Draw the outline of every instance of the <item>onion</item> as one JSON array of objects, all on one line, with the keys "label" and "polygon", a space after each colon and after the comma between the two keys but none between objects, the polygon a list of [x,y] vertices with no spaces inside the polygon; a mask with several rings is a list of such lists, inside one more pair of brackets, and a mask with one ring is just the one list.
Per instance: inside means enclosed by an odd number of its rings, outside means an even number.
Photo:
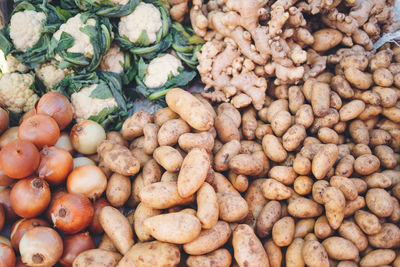
[{"label": "onion", "polygon": [[96,153],[98,144],[103,140],[106,139],[106,135],[105,131],[101,125],[96,122],[88,120],[81,121],[83,122],[75,124],[71,130],[70,137],[71,135],[71,141],[74,149],[83,154],[89,155]]},{"label": "onion", "polygon": [[39,226],[45,226],[49,227],[50,226],[48,222],[42,219],[37,218],[33,218],[31,219],[21,219],[15,222],[12,227],[11,230],[10,235],[12,247],[18,252],[19,250],[19,244],[21,239],[25,233],[31,229],[32,229]]},{"label": "onion", "polygon": [[52,192],[51,197],[51,199],[47,209],[44,215],[45,218],[50,222],[52,222],[51,211],[52,205],[53,207],[54,202],[62,196],[68,193],[64,187],[61,187]]},{"label": "onion", "polygon": [[15,183],[17,181],[14,179],[9,177],[5,174],[1,168],[0,169],[0,186],[9,186]]},{"label": "onion", "polygon": [[59,138],[54,146],[61,148],[67,151],[72,155],[73,155],[74,151],[70,138],[68,133],[64,132],[61,132]]},{"label": "onion", "polygon": [[14,252],[12,248],[6,244],[0,243],[0,260],[1,266],[8,267],[14,267],[16,263],[16,257]]},{"label": "onion", "polygon": [[95,244],[93,239],[88,232],[83,232],[85,233],[81,233],[74,235],[65,237],[64,240],[63,244],[64,248],[63,254],[60,260],[61,265],[69,267],[71,267],[76,257],[81,253],[87,250],[95,248]]},{"label": "onion", "polygon": [[74,169],[80,166],[87,165],[95,165],[95,162],[92,160],[86,157],[78,157],[73,159],[73,169]]},{"label": "onion", "polygon": [[9,125],[9,115],[7,111],[1,108],[0,109],[0,134],[4,132],[8,127]]},{"label": "onion", "polygon": [[56,185],[60,184],[65,181],[68,175],[71,171],[73,167],[73,160],[71,154],[65,150],[54,146],[52,147],[46,147],[41,150],[40,155],[40,163],[37,172],[39,177],[43,178],[51,184]]},{"label": "onion", "polygon": [[32,117],[32,116],[37,114],[36,109],[32,109],[28,111],[20,118],[19,123],[20,124],[22,124],[22,122],[31,117]]},{"label": "onion", "polygon": [[29,267],[29,266],[23,263],[20,256],[19,258],[18,256],[17,261],[15,267]]},{"label": "onion", "polygon": [[19,140],[14,140],[6,145],[0,152],[0,166],[3,171],[7,176],[18,179],[26,177],[30,175],[35,171],[39,164],[40,156],[39,152],[35,146],[31,143],[27,141]]},{"label": "onion", "polygon": [[37,114],[30,117],[23,121],[19,128],[18,135],[19,139],[29,141],[36,145],[39,149],[45,146],[51,146],[55,144],[59,138],[60,132],[59,128],[55,120],[49,116],[41,114]]},{"label": "onion", "polygon": [[94,233],[97,234],[101,234],[104,232],[103,228],[100,223],[98,219],[100,211],[103,207],[107,206],[111,206],[109,202],[104,198],[100,198],[94,202],[94,217],[89,227],[89,230]]},{"label": "onion", "polygon": [[10,142],[18,139],[18,133],[19,127],[12,127],[8,129],[1,135],[0,140],[0,148],[2,148]]},{"label": "onion", "polygon": [[12,247],[11,242],[7,237],[3,236],[0,235],[0,243],[5,244],[11,247],[11,245]]},{"label": "onion", "polygon": [[61,256],[63,251],[63,244],[62,240],[60,236],[56,231],[49,227],[38,226],[26,232],[23,236],[20,242],[19,248],[21,256],[22,262],[30,266],[52,266],[57,263]]},{"label": "onion", "polygon": [[10,194],[10,199],[11,205],[16,214],[22,217],[26,218],[30,218],[35,217],[41,214],[46,209],[50,202],[51,196],[50,188],[46,181],[41,178],[34,177],[32,178],[28,178],[18,181],[13,187]]},{"label": "onion", "polygon": [[65,233],[70,234],[74,234],[81,231],[89,226],[93,218],[94,213],[94,209],[92,204],[88,198],[79,194],[75,194],[69,193],[62,196],[55,201],[51,209],[51,215],[54,226],[59,229]]},{"label": "onion", "polygon": [[9,222],[16,220],[17,216],[12,207],[11,208],[10,195],[11,189],[9,188],[5,188],[1,190],[0,191],[0,203],[3,207],[5,209],[6,217],[6,221]]},{"label": "onion", "polygon": [[3,206],[3,205],[0,204],[0,232],[3,228],[6,220],[6,215],[5,210]]},{"label": "onion", "polygon": [[94,165],[84,165],[79,167],[78,167],[73,170],[68,177],[66,185],[67,189],[69,193],[73,193],[82,194],[90,199],[94,199],[102,195],[102,193],[106,190],[107,184],[107,178],[103,172],[100,168]]},{"label": "onion", "polygon": [[72,122],[73,116],[72,106],[68,99],[63,95],[57,92],[48,92],[40,98],[36,106],[37,114],[45,114],[51,116],[57,123],[61,131],[64,129]]}]

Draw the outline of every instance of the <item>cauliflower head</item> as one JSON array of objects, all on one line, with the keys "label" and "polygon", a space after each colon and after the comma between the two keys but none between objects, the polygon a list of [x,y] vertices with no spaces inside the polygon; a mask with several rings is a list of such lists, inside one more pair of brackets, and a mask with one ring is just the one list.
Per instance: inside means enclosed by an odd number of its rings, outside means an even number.
[{"label": "cauliflower head", "polygon": [[150,61],[149,65],[147,67],[146,73],[144,81],[145,85],[149,88],[160,87],[168,81],[168,76],[172,73],[173,77],[179,74],[179,68],[183,66],[180,60],[176,57],[170,54],[167,54],[156,58]]},{"label": "cauliflower head", "polygon": [[154,43],[156,40],[157,32],[162,26],[162,20],[160,11],[153,5],[148,3],[141,2],[134,10],[131,14],[121,17],[118,27],[119,34],[128,38],[130,42],[135,43],[140,36],[144,29],[147,33],[150,43]]},{"label": "cauliflower head", "polygon": [[30,87],[34,82],[34,78],[31,74],[10,73],[8,74],[4,74],[0,79],[0,105],[4,106],[13,112],[17,113],[26,112],[34,108],[36,102],[38,101],[39,97]]},{"label": "cauliflower head", "polygon": [[[129,3],[130,0],[111,0],[112,3],[116,6],[123,6]],[[98,3],[100,4],[102,1],[101,0],[97,0]]]},{"label": "cauliflower head", "polygon": [[71,72],[67,69],[61,69],[56,65],[54,61],[49,61],[51,62],[45,62],[35,69],[36,76],[42,81],[47,90],[52,90],[55,84],[56,85],[57,84],[69,74]]},{"label": "cauliflower head", "polygon": [[20,12],[15,13],[11,18],[10,23],[10,37],[14,45],[17,50],[25,52],[29,48],[30,48],[36,44],[40,38],[43,28],[43,23],[46,19],[46,15],[42,12],[38,12],[31,10],[25,10]]},{"label": "cauliflower head", "polygon": [[95,90],[98,84],[94,84],[88,87],[84,87],[78,92],[73,93],[71,96],[71,103],[73,107],[74,117],[78,123],[79,122],[89,118],[90,117],[96,115],[105,108],[109,108],[118,107],[118,105],[114,97],[111,97],[106,99],[102,99],[94,98],[90,97],[91,93]]},{"label": "cauliflower head", "polygon": [[120,50],[119,46],[115,44],[113,44],[110,48],[108,52],[104,55],[102,61],[100,65],[100,68],[105,71],[117,73],[119,74],[123,72],[124,70],[123,66],[125,61],[124,56],[124,52]]},{"label": "cauliflower head", "polygon": [[[84,24],[81,19],[81,15],[80,13],[75,16],[67,20],[67,22],[61,25],[58,31],[55,32],[53,36],[57,41],[59,40],[63,31],[69,34],[74,38],[74,42],[73,46],[67,49],[68,52],[77,53],[82,53],[86,57],[90,58],[93,56],[94,52],[93,46],[88,35],[82,32],[80,29],[88,25],[92,26],[96,26],[96,19],[89,18]],[[63,61],[57,54],[56,59],[59,61]]]},{"label": "cauliflower head", "polygon": [[30,69],[24,65],[13,56],[10,54],[5,57],[4,58],[4,54],[2,50],[0,50],[0,69],[2,73],[6,73],[19,72],[24,73],[28,71]]}]

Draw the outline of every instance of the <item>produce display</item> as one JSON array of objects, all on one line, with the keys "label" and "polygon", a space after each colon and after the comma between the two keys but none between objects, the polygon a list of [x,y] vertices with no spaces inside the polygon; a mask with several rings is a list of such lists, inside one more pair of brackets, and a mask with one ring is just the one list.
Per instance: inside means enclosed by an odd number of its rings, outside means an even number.
[{"label": "produce display", "polygon": [[[10,21],[0,32],[0,226],[0,266],[147,267],[159,266],[220,267],[308,267],[400,266],[400,45],[394,40],[377,47],[375,42],[385,34],[400,30],[400,21],[395,21],[394,0],[281,0],[275,1],[253,0],[175,0],[49,1],[15,1]],[[136,107],[143,98],[160,108],[153,112]]]}]

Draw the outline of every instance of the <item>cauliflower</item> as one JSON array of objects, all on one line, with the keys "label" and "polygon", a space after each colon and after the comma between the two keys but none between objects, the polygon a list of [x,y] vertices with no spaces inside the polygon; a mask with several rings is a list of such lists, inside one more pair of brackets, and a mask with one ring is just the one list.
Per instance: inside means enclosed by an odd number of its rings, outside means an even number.
[{"label": "cauliflower", "polygon": [[115,107],[118,108],[118,105],[114,97],[111,97],[106,99],[102,99],[94,98],[90,97],[91,93],[95,90],[98,84],[93,84],[88,87],[84,87],[78,92],[73,93],[71,96],[71,103],[73,107],[74,113],[74,117],[77,122],[87,119],[92,116],[97,115],[101,111],[106,108],[111,108]]},{"label": "cauliflower", "polygon": [[107,71],[116,73],[121,74],[124,70],[123,66],[124,64],[124,53],[119,49],[121,48],[117,45],[113,44],[110,48],[108,52],[104,55],[102,61],[100,65],[100,69]]},{"label": "cauliflower", "polygon": [[[116,6],[122,6],[128,4],[130,0],[111,0],[112,3]],[[104,1],[98,0],[96,0],[98,1],[96,2],[100,4],[100,3]]]},{"label": "cauliflower", "polygon": [[155,42],[158,30],[162,27],[162,20],[160,12],[154,5],[142,2],[134,9],[134,11],[130,14],[121,18],[118,28],[119,34],[128,38],[130,42],[135,43],[140,36],[144,29],[147,33],[150,45]]},{"label": "cauliflower", "polygon": [[36,102],[38,101],[39,97],[30,87],[34,82],[34,78],[31,74],[10,73],[8,74],[4,74],[0,79],[0,105],[6,107],[13,112],[17,113],[26,112],[34,108]]},{"label": "cauliflower", "polygon": [[24,73],[28,71],[29,69],[15,58],[15,57],[10,54],[5,57],[4,58],[4,54],[2,50],[0,50],[0,69],[2,73],[6,73],[19,72]]},{"label": "cauliflower", "polygon": [[144,82],[148,88],[152,88],[161,86],[167,82],[168,77],[171,73],[175,76],[179,74],[179,68],[183,66],[180,60],[176,57],[170,54],[167,54],[160,57],[154,58],[156,59],[151,60],[147,68],[145,77]]},{"label": "cauliflower", "polygon": [[10,25],[10,37],[16,49],[20,51],[26,52],[27,49],[30,48],[36,44],[40,38],[43,28],[43,23],[46,19],[46,15],[42,12],[38,12],[31,10],[25,10],[20,12],[15,13],[11,18]]},{"label": "cauliflower", "polygon": [[[96,26],[96,19],[89,18],[84,24],[81,19],[81,14],[77,14],[77,15],[67,20],[67,22],[61,25],[58,31],[55,32],[53,36],[57,41],[61,39],[60,38],[63,31],[69,34],[74,38],[74,42],[73,46],[67,49],[68,52],[77,53],[82,53],[86,57],[91,58],[94,53],[93,46],[88,35],[82,32],[80,29],[88,25],[92,26]],[[55,58],[59,61],[63,61],[57,54]]]},{"label": "cauliflower", "polygon": [[37,68],[36,67],[35,72],[37,76],[43,83],[47,90],[49,90],[53,89],[53,86],[57,84],[69,74],[71,72],[67,69],[62,69],[58,68],[54,61],[50,62],[46,62],[42,64]]}]

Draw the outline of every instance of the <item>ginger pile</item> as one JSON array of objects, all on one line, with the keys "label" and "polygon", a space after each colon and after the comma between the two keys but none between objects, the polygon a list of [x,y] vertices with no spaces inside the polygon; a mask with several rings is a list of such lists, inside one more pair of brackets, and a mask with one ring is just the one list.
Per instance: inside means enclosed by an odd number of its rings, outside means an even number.
[{"label": "ginger pile", "polygon": [[[290,0],[267,1],[263,0],[216,0],[208,1],[206,5],[203,0],[194,0],[190,13],[192,26],[197,35],[205,39],[206,43],[197,55],[199,62],[198,69],[203,82],[206,86],[203,96],[215,102],[225,102],[230,101],[235,107],[240,108],[252,104],[258,110],[262,108],[267,88],[271,86],[289,85],[298,84],[323,72],[327,67],[327,58],[341,47],[352,47],[356,45],[363,47],[367,51],[373,50],[372,44],[385,32],[391,32],[400,28],[399,22],[393,22],[393,0],[365,0],[358,4],[356,0],[308,0],[304,1]],[[268,80],[273,80],[270,85]]]}]

